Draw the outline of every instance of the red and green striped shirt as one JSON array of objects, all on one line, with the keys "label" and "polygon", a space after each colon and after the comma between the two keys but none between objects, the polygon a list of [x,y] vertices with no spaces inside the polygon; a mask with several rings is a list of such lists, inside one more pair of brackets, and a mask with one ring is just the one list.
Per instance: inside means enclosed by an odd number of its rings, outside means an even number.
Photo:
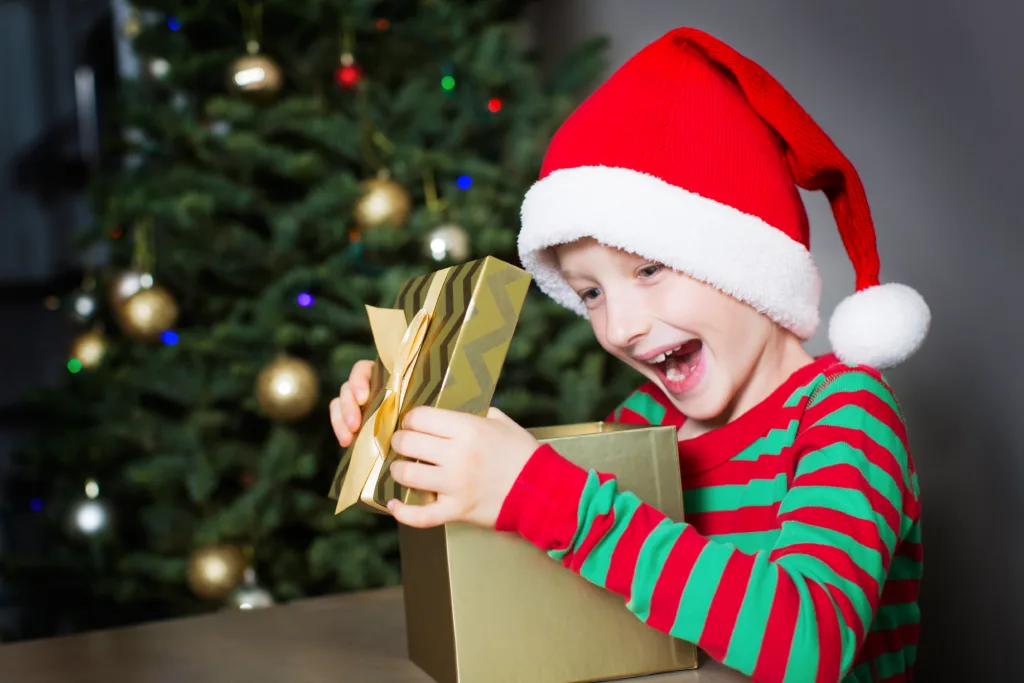
[{"label": "red and green striped shirt", "polygon": [[[901,409],[881,375],[873,369],[843,364],[830,354],[801,369],[764,401],[729,424],[678,445],[687,521],[676,524],[629,492],[619,490],[614,477],[574,466],[546,445],[534,452],[502,507],[496,528],[518,533],[588,581],[624,596],[627,608],[652,627],[695,644],[717,660],[762,682],[904,682],[912,679],[919,628],[918,590],[922,567],[918,484]],[[684,418],[654,384],[644,384],[608,418],[628,423],[681,425]]]}]

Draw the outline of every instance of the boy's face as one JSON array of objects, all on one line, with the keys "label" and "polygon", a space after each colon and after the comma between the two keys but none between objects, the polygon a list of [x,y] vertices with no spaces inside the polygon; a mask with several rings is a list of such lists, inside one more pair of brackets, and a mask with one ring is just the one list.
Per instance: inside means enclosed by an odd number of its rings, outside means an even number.
[{"label": "boy's face", "polygon": [[773,323],[752,308],[703,283],[653,261],[606,246],[588,238],[555,248],[562,275],[586,304],[593,329],[602,347],[660,385],[683,415],[695,420],[712,421],[727,412],[735,396],[747,383],[777,328]]}]

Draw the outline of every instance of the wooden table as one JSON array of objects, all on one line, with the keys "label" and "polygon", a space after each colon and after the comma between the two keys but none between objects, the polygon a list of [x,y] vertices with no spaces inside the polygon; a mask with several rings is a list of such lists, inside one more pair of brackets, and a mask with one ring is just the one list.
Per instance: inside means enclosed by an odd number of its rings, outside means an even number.
[{"label": "wooden table", "polygon": [[[401,589],[391,588],[305,600],[261,610],[224,612],[204,616],[150,623],[132,627],[0,646],[0,680],[12,683],[433,683],[431,679],[407,659]],[[700,670],[633,679],[650,683],[737,683],[750,680],[704,657]]]}]

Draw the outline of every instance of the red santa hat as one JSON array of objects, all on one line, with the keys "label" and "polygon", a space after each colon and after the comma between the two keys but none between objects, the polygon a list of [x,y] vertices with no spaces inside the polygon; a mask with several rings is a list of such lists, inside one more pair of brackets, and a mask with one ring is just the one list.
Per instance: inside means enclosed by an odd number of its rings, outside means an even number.
[{"label": "red santa hat", "polygon": [[856,292],[840,303],[831,320],[828,337],[838,358],[879,368],[895,366],[919,349],[930,326],[930,311],[921,295],[903,284],[880,284],[875,232],[864,188],[852,164],[794,99],[766,70],[699,29],[682,28],[673,30],[635,55],[573,112],[553,137],[538,180],[524,197],[518,246],[522,263],[547,295],[586,318],[586,308],[561,276],[550,247],[586,237],[649,258],[713,286],[750,305],[801,338],[810,338],[819,326],[820,279],[809,249],[809,221],[797,187],[825,192],[842,239],[856,275]]}]

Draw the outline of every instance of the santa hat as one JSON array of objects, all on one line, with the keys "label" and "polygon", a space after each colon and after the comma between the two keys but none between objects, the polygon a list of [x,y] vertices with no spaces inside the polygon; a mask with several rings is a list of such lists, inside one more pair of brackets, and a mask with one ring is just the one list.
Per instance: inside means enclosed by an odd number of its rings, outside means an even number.
[{"label": "santa hat", "polygon": [[573,112],[553,137],[537,183],[527,192],[521,211],[520,258],[543,292],[586,318],[587,309],[561,276],[550,247],[585,237],[649,258],[713,286],[746,303],[805,340],[813,335],[819,326],[820,279],[809,249],[809,223],[798,189],[822,190],[829,200],[842,239],[856,275],[856,292],[838,305],[828,333],[834,351],[841,360],[882,368],[898,365],[920,347],[928,331],[931,313],[923,298],[907,285],[879,283],[879,262],[873,224],[864,188],[852,164],[794,99],[768,72],[720,41],[699,30],[680,27],[636,54]]}]

